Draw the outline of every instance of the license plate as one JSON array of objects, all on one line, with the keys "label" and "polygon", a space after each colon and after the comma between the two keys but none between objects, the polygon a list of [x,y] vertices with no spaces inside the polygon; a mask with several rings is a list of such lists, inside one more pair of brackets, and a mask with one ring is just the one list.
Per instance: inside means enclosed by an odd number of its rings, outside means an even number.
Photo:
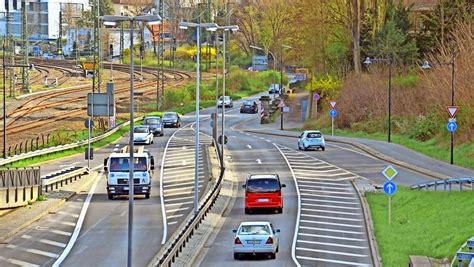
[{"label": "license plate", "polygon": [[124,187],[124,190],[129,190],[129,187]]},{"label": "license plate", "polygon": [[247,243],[250,244],[260,244],[260,240],[248,240]]},{"label": "license plate", "polygon": [[269,199],[258,199],[258,202],[269,202]]}]

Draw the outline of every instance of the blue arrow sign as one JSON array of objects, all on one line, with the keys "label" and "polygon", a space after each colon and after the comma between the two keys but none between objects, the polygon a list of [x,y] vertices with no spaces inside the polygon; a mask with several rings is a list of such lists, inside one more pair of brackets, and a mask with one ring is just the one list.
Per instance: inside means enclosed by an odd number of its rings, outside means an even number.
[{"label": "blue arrow sign", "polygon": [[395,183],[391,181],[386,181],[383,186],[383,192],[389,196],[390,196],[394,195],[397,190],[397,187]]},{"label": "blue arrow sign", "polygon": [[458,126],[457,126],[456,122],[452,121],[450,121],[449,123],[448,121],[447,127],[448,131],[452,133],[456,131]]},{"label": "blue arrow sign", "polygon": [[336,109],[331,109],[329,112],[330,117],[334,118],[335,117],[337,116],[337,112]]}]

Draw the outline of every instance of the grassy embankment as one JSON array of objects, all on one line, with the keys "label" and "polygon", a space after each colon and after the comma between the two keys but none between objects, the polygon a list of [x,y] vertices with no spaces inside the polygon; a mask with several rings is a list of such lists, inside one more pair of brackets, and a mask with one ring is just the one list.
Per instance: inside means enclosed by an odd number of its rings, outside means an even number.
[{"label": "grassy embankment", "polygon": [[439,259],[447,258],[452,259],[456,252],[466,240],[474,235],[472,227],[472,215],[474,211],[473,199],[474,191],[454,192],[437,192],[413,190],[401,187],[392,198],[392,221],[390,226],[388,222],[388,200],[386,194],[376,193],[367,193],[367,199],[370,207],[375,229],[376,236],[382,260],[383,266],[407,266],[409,255],[424,255]]}]

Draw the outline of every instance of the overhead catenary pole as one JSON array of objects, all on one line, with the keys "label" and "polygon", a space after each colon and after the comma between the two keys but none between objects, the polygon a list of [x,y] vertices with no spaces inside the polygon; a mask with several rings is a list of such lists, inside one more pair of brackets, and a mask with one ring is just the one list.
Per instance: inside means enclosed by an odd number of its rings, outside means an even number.
[{"label": "overhead catenary pole", "polygon": [[132,260],[133,252],[133,216],[134,194],[134,131],[133,133],[134,124],[134,63],[133,35],[134,22],[132,18],[130,21],[130,129],[129,136],[130,134],[129,143],[129,194],[128,227],[128,237],[127,260],[127,266],[131,267],[133,262]]},{"label": "overhead catenary pole", "polygon": [[[219,57],[218,48],[218,37],[219,35],[217,30],[215,33],[215,54],[216,52],[215,61],[216,61],[215,66],[216,70],[215,71],[216,79],[215,84],[216,82],[215,88],[216,94],[215,99],[216,103],[215,110],[215,114],[213,120],[214,120],[213,135],[214,141],[216,145],[217,148],[218,146],[218,141],[217,143],[218,133],[218,125],[217,121],[218,115],[218,108],[219,88],[219,76],[218,61]],[[222,163],[222,157],[221,159],[221,165]]]},{"label": "overhead catenary pole", "polygon": [[200,36],[201,26],[196,27],[197,33],[197,49],[196,72],[196,127],[195,132],[196,130],[195,137],[195,170],[194,176],[195,174],[194,185],[194,211],[196,215],[199,211],[198,206],[198,183],[199,179],[198,175],[199,149],[199,133],[200,129],[199,128],[200,124],[199,119],[199,113],[200,91]]},{"label": "overhead catenary pole", "polygon": [[223,57],[222,78],[222,113],[221,134],[221,167],[224,168],[224,153],[225,133],[225,91],[226,82],[225,84],[226,78],[226,30],[223,30]]}]

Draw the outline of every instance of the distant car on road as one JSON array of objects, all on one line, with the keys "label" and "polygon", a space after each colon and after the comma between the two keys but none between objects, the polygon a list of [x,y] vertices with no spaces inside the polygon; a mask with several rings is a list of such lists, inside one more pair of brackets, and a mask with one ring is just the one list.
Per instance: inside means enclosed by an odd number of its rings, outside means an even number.
[{"label": "distant car on road", "polygon": [[179,115],[175,112],[165,112],[162,119],[164,127],[169,126],[173,127],[178,128],[181,126],[181,120]]},{"label": "distant car on road", "polygon": [[164,134],[163,127],[163,123],[161,117],[157,116],[151,116],[149,117],[145,117],[144,120],[143,125],[145,125],[149,126],[154,136],[163,136]]},{"label": "distant car on road", "polygon": [[240,113],[258,113],[258,106],[256,102],[251,100],[244,100],[240,108]]},{"label": "distant car on road", "polygon": [[260,254],[269,255],[271,259],[276,259],[276,254],[279,250],[279,238],[278,234],[281,230],[275,229],[271,223],[266,221],[256,221],[252,222],[242,222],[238,229],[232,231],[235,233],[233,249],[234,255],[234,259],[240,259],[240,256],[247,254],[253,255]]},{"label": "distant car on road", "polygon": [[276,174],[251,174],[248,178],[245,184],[242,186],[245,190],[245,213],[247,214],[251,213],[255,209],[275,209],[279,213],[283,213],[283,205],[282,188],[287,186],[285,184],[281,184],[279,176]]},{"label": "distant car on road", "polygon": [[299,150],[318,149],[322,149],[322,151],[325,151],[325,141],[323,136],[321,132],[320,131],[312,130],[307,130],[309,131],[304,131],[299,137],[298,144],[298,148]]},{"label": "distant car on road", "polygon": [[223,97],[221,96],[218,101],[217,106],[218,104],[218,108],[222,108],[223,104],[225,107],[226,108],[233,108],[233,102],[231,98],[229,97],[231,96],[225,96]]},{"label": "distant car on road", "polygon": [[149,126],[137,126],[135,127],[134,128],[134,143],[139,144],[146,144],[148,145],[153,143],[154,142],[153,138],[153,134]]},{"label": "distant car on road", "polygon": [[270,84],[268,92],[270,93],[268,94],[279,94],[281,93],[280,86],[279,84]]}]

